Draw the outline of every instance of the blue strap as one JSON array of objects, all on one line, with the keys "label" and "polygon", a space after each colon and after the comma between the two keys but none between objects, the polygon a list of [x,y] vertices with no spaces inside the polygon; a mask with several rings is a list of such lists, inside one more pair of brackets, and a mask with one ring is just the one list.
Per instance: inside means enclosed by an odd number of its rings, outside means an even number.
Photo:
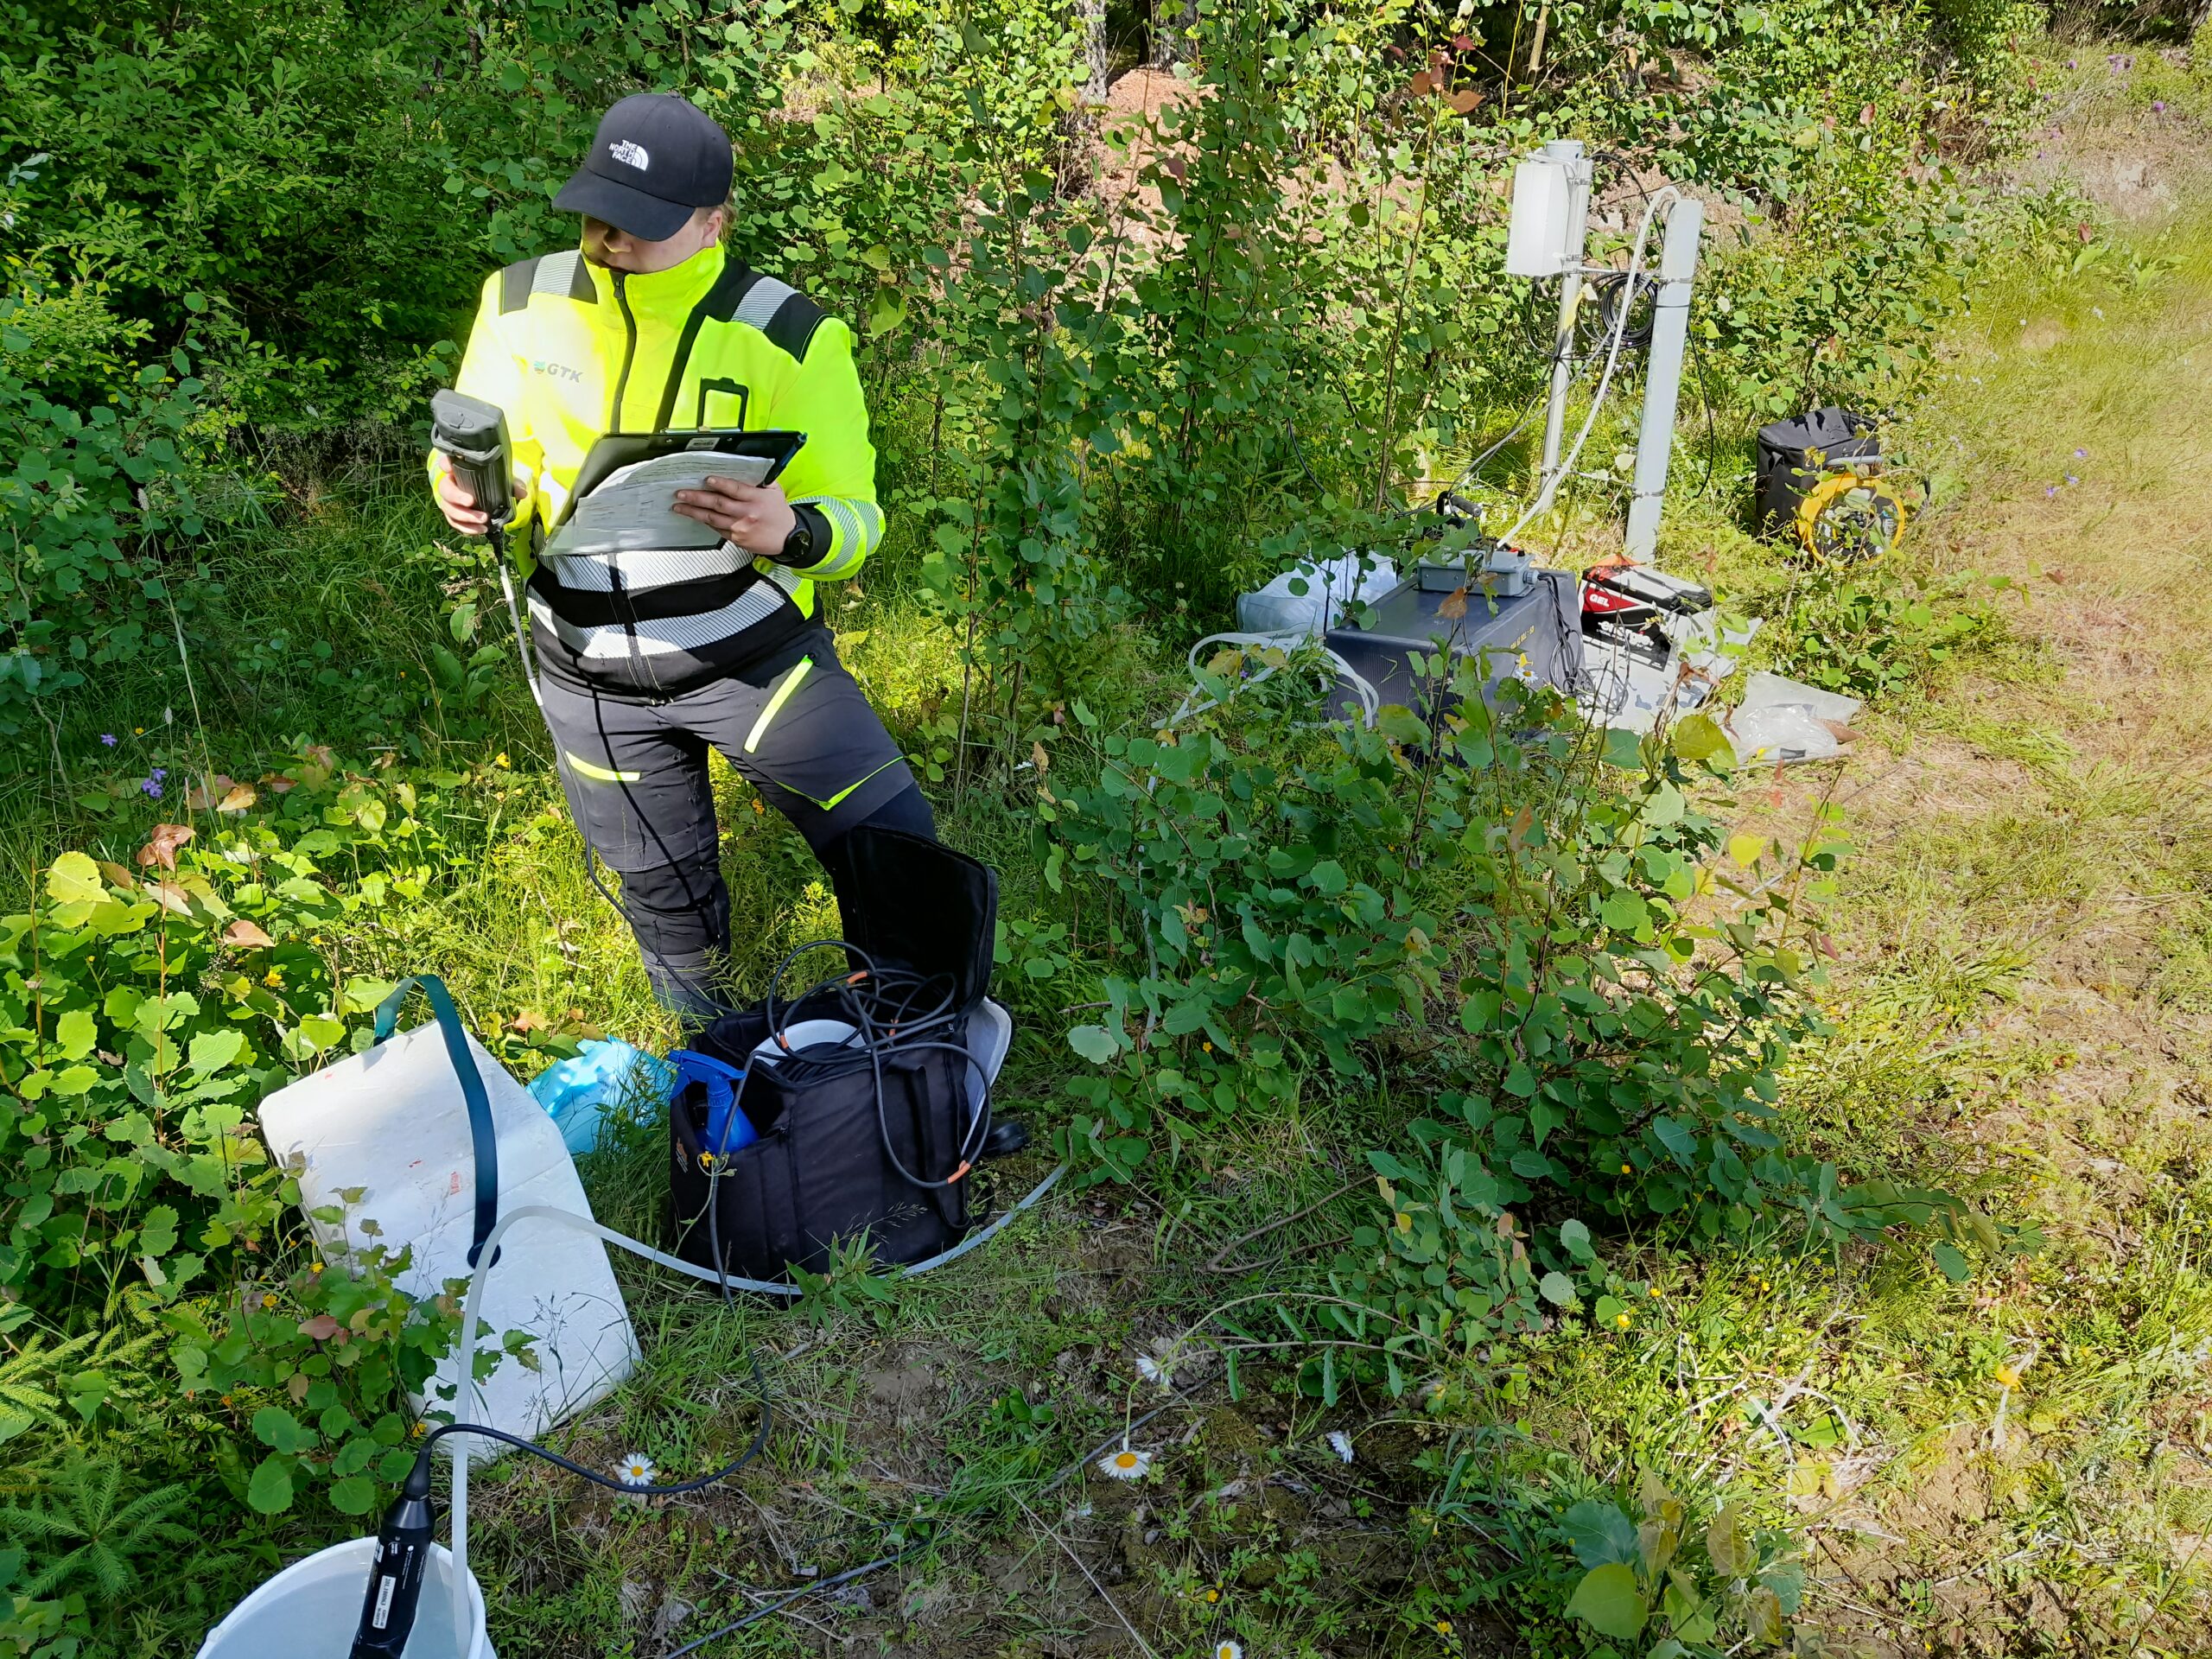
[{"label": "blue strap", "polygon": [[404,979],[378,1007],[374,1016],[373,1041],[380,1046],[395,1033],[398,1015],[410,989],[419,987],[429,1003],[461,1090],[469,1116],[475,1180],[475,1214],[473,1241],[466,1262],[474,1269],[485,1243],[498,1220],[499,1173],[496,1138],[488,1097],[448,991],[439,976],[425,974]]}]

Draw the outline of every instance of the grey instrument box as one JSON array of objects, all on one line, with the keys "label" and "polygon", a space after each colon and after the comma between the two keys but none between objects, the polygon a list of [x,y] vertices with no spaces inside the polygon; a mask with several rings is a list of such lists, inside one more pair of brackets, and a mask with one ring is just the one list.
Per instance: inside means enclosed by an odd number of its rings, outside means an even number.
[{"label": "grey instrument box", "polygon": [[[1516,596],[1489,596],[1479,587],[1467,589],[1464,615],[1452,619],[1442,614],[1450,593],[1424,590],[1418,575],[1408,579],[1373,605],[1363,626],[1345,626],[1328,630],[1325,642],[1375,687],[1382,704],[1408,706],[1427,720],[1437,710],[1421,706],[1421,698],[1435,702],[1439,687],[1418,680],[1412,663],[1415,656],[1448,651],[1454,656],[1481,661],[1486,702],[1497,703],[1498,688],[1508,679],[1551,685],[1573,696],[1585,689],[1578,581],[1572,572],[1535,569],[1527,591]],[[1348,687],[1340,693],[1338,709],[1357,715],[1359,702]]]}]

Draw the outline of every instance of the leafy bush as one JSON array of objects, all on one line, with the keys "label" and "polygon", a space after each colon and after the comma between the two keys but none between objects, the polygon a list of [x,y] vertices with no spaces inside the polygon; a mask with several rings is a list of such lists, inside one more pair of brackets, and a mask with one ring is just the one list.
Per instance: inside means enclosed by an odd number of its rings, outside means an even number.
[{"label": "leafy bush", "polygon": [[[1502,1430],[1424,1453],[1421,1460],[1441,1494],[1422,1516],[1435,1535],[1461,1546],[1448,1560],[1433,1605],[1458,1615],[1478,1608],[1504,1616],[1521,1630],[1579,1624],[1593,1652],[1633,1650],[1658,1658],[1789,1644],[1804,1591],[1804,1571],[1789,1534],[1758,1525],[1738,1498],[1710,1506],[1682,1498],[1648,1467],[1637,1476],[1632,1490],[1548,1464]],[[1600,1644],[1608,1640],[1632,1645],[1618,1650]]]},{"label": "leafy bush", "polygon": [[[168,638],[172,615],[190,616],[206,598],[186,542],[201,531],[189,429],[202,413],[202,388],[182,348],[165,360],[134,366],[118,355],[137,336],[100,307],[54,305],[36,289],[0,297],[0,448],[10,470],[0,474],[0,539],[6,543],[7,580],[0,604],[0,741],[29,734],[54,743],[56,695],[83,684],[90,671],[130,659]],[[97,398],[67,402],[61,391],[91,378],[104,388]]]},{"label": "leafy bush", "polygon": [[[1432,727],[1402,708],[1320,737],[1296,734],[1298,663],[1226,652],[1201,679],[1217,707],[1187,727],[1152,739],[1105,736],[1097,784],[1039,796],[1048,884],[1078,880],[1111,901],[1106,918],[1084,906],[1107,1014],[1069,1040],[1097,1070],[1069,1084],[1080,1108],[1063,1141],[1093,1177],[1124,1177],[1237,1115],[1275,1108],[1322,1075],[1356,1080],[1388,1058],[1397,1085],[1432,1103],[1408,1124],[1407,1143],[1369,1154],[1384,1208],[1380,1224],[1360,1229],[1331,1275],[1343,1304],[1323,1318],[1332,1336],[1376,1344],[1396,1385],[1400,1363],[1583,1309],[1602,1326],[1632,1324],[1630,1287],[1605,1267],[1583,1220],[1529,1232],[1526,1214],[1687,1227],[1692,1236],[1739,1236],[1779,1205],[1829,1235],[1863,1233],[1905,1217],[1904,1194],[1853,1194],[1831,1165],[1790,1149],[1778,1106],[1778,1071],[1796,1045],[1817,1030],[1818,941],[1796,909],[1840,852],[1824,839],[1796,851],[1742,836],[1723,847],[1728,751],[1711,721],[1693,716],[1664,741],[1586,733],[1571,711],[1510,681],[1486,708],[1475,664],[1457,664],[1446,712]],[[1252,666],[1284,669],[1254,689],[1236,678]]]},{"label": "leafy bush", "polygon": [[[410,1460],[404,1393],[420,1390],[459,1326],[451,1295],[423,1306],[392,1288],[409,1258],[375,1249],[336,1264],[296,1248],[298,1186],[264,1149],[247,1116],[258,1097],[330,1055],[366,1045],[366,1027],[348,1022],[383,1000],[388,982],[334,970],[321,936],[423,891],[425,873],[400,855],[425,850],[408,785],[385,792],[330,779],[298,793],[315,825],[245,816],[254,791],[238,789],[219,846],[203,848],[186,825],[157,825],[134,869],[70,852],[46,872],[43,906],[0,922],[0,1073],[10,1088],[0,1116],[0,1153],[11,1173],[0,1198],[0,1281],[13,1302],[10,1320],[84,1344],[77,1328],[115,1320],[164,1332],[181,1396],[141,1405],[217,1439],[216,1471],[255,1510],[281,1513],[313,1484],[343,1514],[365,1514]],[[124,1395],[101,1369],[73,1370],[71,1405],[86,1421]],[[229,1421],[250,1425],[265,1452],[249,1474],[226,1431]]]},{"label": "leafy bush", "polygon": [[2011,586],[2008,579],[1972,576],[1916,578],[1885,569],[1864,570],[1844,568],[1815,569],[1792,592],[1772,643],[1784,671],[1821,687],[1867,700],[1924,683],[1930,675],[1963,652],[1993,646],[2004,639],[2004,621],[1991,600]]}]

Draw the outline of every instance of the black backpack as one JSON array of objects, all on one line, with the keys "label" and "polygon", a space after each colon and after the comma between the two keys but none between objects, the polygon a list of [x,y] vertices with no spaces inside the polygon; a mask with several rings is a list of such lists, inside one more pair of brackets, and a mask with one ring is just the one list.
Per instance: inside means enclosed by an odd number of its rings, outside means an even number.
[{"label": "black backpack", "polygon": [[[679,1255],[744,1277],[782,1281],[791,1266],[821,1271],[836,1243],[866,1235],[879,1264],[912,1264],[947,1249],[972,1226],[968,1176],[989,1128],[988,1079],[968,1050],[969,1024],[988,989],[995,935],[996,875],[983,864],[921,836],[864,825],[841,847],[858,879],[840,885],[878,906],[845,916],[849,973],[789,1002],[778,995],[720,1019],[692,1043],[694,1051],[745,1071],[735,1101],[759,1138],[717,1160],[706,1142],[707,1089],[693,1083],[671,1105],[671,1193]],[[753,1052],[775,1033],[809,1019],[838,1020],[860,1029],[860,1040],[797,1047],[756,1065]]]}]

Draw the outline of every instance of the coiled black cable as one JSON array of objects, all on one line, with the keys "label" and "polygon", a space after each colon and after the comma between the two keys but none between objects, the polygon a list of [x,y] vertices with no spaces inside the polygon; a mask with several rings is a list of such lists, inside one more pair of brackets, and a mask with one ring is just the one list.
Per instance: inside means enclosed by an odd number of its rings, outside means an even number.
[{"label": "coiled black cable", "polygon": [[[867,952],[846,942],[822,938],[796,947],[777,967],[764,1002],[769,1029],[785,1058],[777,1061],[779,1072],[792,1084],[842,1071],[851,1065],[845,1044],[818,1052],[791,1050],[778,1018],[779,992],[791,965],[808,950],[836,948],[864,966],[826,979],[782,1005],[786,1012],[827,997],[851,1027],[870,1067],[877,1122],[885,1155],[902,1179],[924,1191],[950,1188],[969,1173],[990,1128],[989,1078],[968,1046],[937,1037],[953,1029],[962,1013],[956,1004],[957,986],[949,974],[923,975],[904,969],[880,969]],[[954,1054],[983,1077],[982,1102],[963,1136],[952,1172],[943,1179],[927,1179],[908,1168],[892,1141],[886,1107],[883,1057],[887,1048],[902,1057],[934,1051]]]}]

